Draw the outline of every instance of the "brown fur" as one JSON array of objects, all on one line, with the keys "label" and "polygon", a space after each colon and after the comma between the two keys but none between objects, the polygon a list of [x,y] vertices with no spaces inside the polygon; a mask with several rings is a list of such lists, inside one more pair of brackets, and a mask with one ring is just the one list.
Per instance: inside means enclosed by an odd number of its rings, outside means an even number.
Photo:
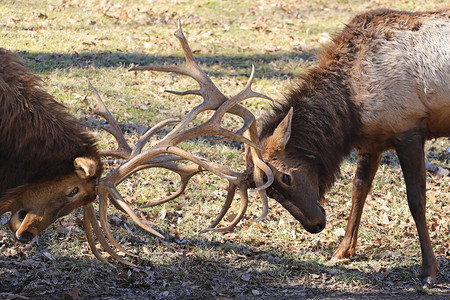
[{"label": "brown fur", "polygon": [[[19,195],[26,193],[39,187],[47,191],[47,196],[53,192],[44,184],[50,182],[62,182],[63,178],[69,176],[75,177],[74,159],[78,157],[91,157],[96,164],[95,174],[89,174],[90,182],[101,176],[102,170],[100,160],[93,137],[87,133],[85,128],[67,112],[64,106],[54,100],[52,96],[45,92],[40,86],[41,80],[36,76],[25,66],[20,58],[9,51],[0,48],[0,193],[0,214],[12,209],[17,204]],[[27,200],[22,196],[19,201],[32,201],[32,196]]]},{"label": "brown fur", "polygon": [[[320,167],[320,187],[321,195],[333,184],[343,158],[348,155],[352,147],[350,137],[354,136],[361,124],[355,103],[348,101],[350,92],[343,75],[336,71],[327,71],[319,72],[319,69],[312,69],[305,75],[301,76],[300,80],[302,80],[297,89],[293,90],[284,102],[279,102],[274,105],[272,112],[264,116],[261,120],[260,136],[262,139],[271,134],[287,113],[290,107],[294,107],[294,113],[292,121],[292,133],[287,146],[289,156],[293,159],[299,157],[313,156]],[[334,97],[328,97],[331,93]]]},{"label": "brown fur", "polygon": [[[269,195],[275,198],[284,206],[311,232],[319,232],[326,224],[318,202],[335,181],[342,160],[355,147],[359,152],[357,173],[354,182],[353,205],[346,236],[336,256],[340,258],[353,254],[362,208],[383,151],[392,148],[397,150],[405,177],[408,193],[408,201],[419,231],[423,252],[422,278],[428,283],[436,280],[437,262],[431,249],[424,216],[425,180],[423,157],[423,144],[426,139],[450,135],[450,55],[449,48],[450,9],[437,12],[413,13],[379,9],[356,16],[332,41],[321,53],[318,64],[299,77],[297,86],[289,92],[285,99],[274,104],[273,110],[259,120],[260,139],[266,150],[263,156],[274,170],[275,182],[268,190]],[[278,131],[292,106],[293,112],[289,141],[280,147]]]},{"label": "brown fur", "polygon": [[[321,196],[332,185],[339,172],[339,167],[344,157],[350,153],[351,149],[365,142],[361,141],[362,131],[361,110],[365,108],[356,97],[354,90],[354,75],[359,56],[364,56],[364,49],[371,47],[371,43],[381,35],[389,39],[392,29],[409,30],[416,31],[420,29],[420,17],[431,15],[445,16],[449,17],[450,11],[419,13],[401,12],[384,9],[379,9],[356,16],[344,29],[340,34],[336,35],[331,44],[320,53],[318,66],[310,68],[306,73],[298,77],[297,84],[286,97],[284,101],[275,102],[272,111],[262,116],[259,120],[260,139],[263,140],[271,134],[287,113],[290,107],[294,107],[294,117],[292,123],[292,134],[287,148],[293,151],[292,156],[298,156],[312,154],[320,161],[321,173]],[[383,151],[394,147],[392,141],[387,141],[381,146]],[[428,138],[437,137],[432,132],[428,132]],[[437,135],[444,136],[450,132],[450,128],[447,133]]]},{"label": "brown fur", "polygon": [[95,141],[82,125],[70,115],[62,105],[54,100],[52,96],[41,89],[40,84],[40,79],[29,70],[16,55],[4,49],[0,49],[0,167],[0,198],[8,190],[24,184],[34,183],[65,175],[74,171],[73,160],[80,156],[91,156],[98,157]]}]

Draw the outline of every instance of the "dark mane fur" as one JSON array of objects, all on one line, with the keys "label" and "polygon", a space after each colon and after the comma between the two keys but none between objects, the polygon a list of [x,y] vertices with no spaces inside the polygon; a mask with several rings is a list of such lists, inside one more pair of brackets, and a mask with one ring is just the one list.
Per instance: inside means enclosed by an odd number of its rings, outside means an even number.
[{"label": "dark mane fur", "polygon": [[42,90],[40,79],[24,66],[22,60],[11,52],[0,48],[0,186],[0,196],[10,189],[25,184],[39,182],[67,174],[74,171],[73,160],[79,156],[89,156],[99,158],[93,137],[87,133],[85,128],[67,112],[64,106],[54,100],[52,96]]}]

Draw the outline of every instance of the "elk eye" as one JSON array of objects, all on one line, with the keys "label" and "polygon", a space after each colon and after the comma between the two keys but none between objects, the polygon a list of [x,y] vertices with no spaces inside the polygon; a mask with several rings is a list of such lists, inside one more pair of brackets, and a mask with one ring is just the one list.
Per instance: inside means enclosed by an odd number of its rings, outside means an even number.
[{"label": "elk eye", "polygon": [[75,196],[79,191],[79,189],[80,188],[76,187],[66,196],[71,197]]},{"label": "elk eye", "polygon": [[285,183],[287,185],[291,185],[291,179],[290,175],[286,174],[283,174],[282,179],[283,183]]}]

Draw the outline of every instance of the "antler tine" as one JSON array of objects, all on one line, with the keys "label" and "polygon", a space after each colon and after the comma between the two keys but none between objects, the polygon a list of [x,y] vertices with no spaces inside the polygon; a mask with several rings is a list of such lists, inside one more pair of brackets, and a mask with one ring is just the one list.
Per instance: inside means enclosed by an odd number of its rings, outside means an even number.
[{"label": "antler tine", "polygon": [[247,209],[248,205],[248,196],[247,189],[248,191],[247,182],[243,181],[239,183],[240,195],[241,199],[240,208],[238,213],[234,219],[232,220],[228,226],[217,228],[212,228],[210,225],[210,228],[204,229],[203,232],[209,231],[222,232],[227,232],[232,230],[239,222],[243,217]]},{"label": "antler tine", "polygon": [[175,118],[171,118],[160,122],[151,128],[139,139],[131,153],[130,158],[131,158],[141,153],[143,148],[154,134],[155,134],[160,130],[167,125],[173,123],[178,122],[181,120]]},{"label": "antler tine", "polygon": [[139,207],[141,209],[155,206],[160,205],[176,198],[184,192],[190,179],[196,174],[197,174],[206,170],[197,165],[184,165],[178,164],[171,162],[167,162],[163,163],[157,164],[152,164],[151,167],[161,167],[172,171],[177,173],[180,177],[181,183],[177,191],[171,194],[170,196],[160,200],[155,201]]},{"label": "antler tine", "polygon": [[[121,257],[109,246],[108,242],[104,236],[101,228],[95,215],[95,211],[92,205],[93,204],[89,204],[84,206],[85,215],[85,219],[88,219],[90,224],[92,227],[97,238],[101,245],[107,253],[108,253],[115,259],[123,263],[133,267],[137,266],[129,262]],[[92,245],[90,241],[91,251],[93,245],[95,249],[95,244],[92,240]],[[99,254],[98,252],[99,256],[102,256]]]},{"label": "antler tine", "polygon": [[111,194],[110,195],[112,201],[115,201],[115,205],[117,205],[123,209],[132,219],[136,224],[145,230],[160,238],[164,239],[164,236],[146,224],[136,215],[131,207],[125,202],[120,194],[116,189],[112,187],[110,190]]},{"label": "antler tine", "polygon": [[259,222],[263,220],[267,217],[269,211],[268,198],[267,194],[265,190],[260,190],[262,191],[258,191],[258,193],[262,201],[263,206],[263,210],[261,214],[261,216],[256,219],[253,220],[253,222]]},{"label": "antler tine", "polygon": [[101,194],[103,195],[99,195],[99,217],[101,226],[106,237],[112,245],[129,256],[138,257],[138,256],[128,251],[121,246],[112,235],[107,219],[107,218],[108,196],[105,194]]},{"label": "antler tine", "polygon": [[[240,116],[244,119],[246,117],[251,117],[246,115],[249,111],[242,106],[236,106],[240,102],[246,99],[253,98],[261,98],[273,101],[271,98],[261,93],[255,92],[250,88],[252,84],[254,79],[255,69],[253,64],[251,74],[245,88],[236,95],[232,97],[227,101],[222,104],[217,110],[215,114],[212,118],[221,119],[225,113],[229,112]],[[253,117],[249,125],[253,123],[254,117],[252,114]],[[237,110],[236,107],[240,107]],[[246,131],[241,129],[240,131]]]},{"label": "antler tine", "polygon": [[217,113],[219,116],[222,115],[228,111],[238,103],[246,99],[253,98],[262,98],[267,100],[274,101],[271,98],[261,93],[255,92],[251,89],[251,86],[253,82],[254,79],[255,69],[253,64],[251,74],[245,88],[236,95],[231,98],[226,102],[218,109],[217,108]]},{"label": "antler tine", "polygon": [[[262,201],[263,209],[262,213],[260,217],[254,220],[256,222],[261,221],[267,216],[269,208],[268,199],[267,194],[265,189],[273,183],[274,177],[272,171],[268,165],[263,161],[261,153],[258,149],[246,145],[246,153],[245,155],[247,163],[253,165],[253,177],[256,187],[252,190],[258,192]],[[257,140],[257,129],[255,124],[253,124],[245,134],[249,139],[253,140]],[[266,175],[267,179],[266,183],[263,182],[264,174]]]},{"label": "antler tine", "polygon": [[229,184],[227,190],[227,196],[223,206],[221,210],[218,215],[208,228],[202,230],[200,233],[205,233],[205,232],[213,230],[220,222],[226,214],[228,211],[234,198],[237,186],[237,184],[235,183],[229,182]]},{"label": "antler tine", "polygon": [[185,66],[139,66],[131,68],[129,71],[141,71],[146,70],[155,71],[172,72],[188,76],[194,79],[199,84],[200,88],[197,90],[193,90],[181,92],[167,91],[179,95],[200,95],[204,100],[201,104],[194,108],[172,131],[166,138],[170,137],[177,133],[185,127],[189,123],[200,113],[207,110],[217,109],[221,104],[228,100],[219,89],[215,85],[209,77],[200,67],[195,60],[193,53],[182,30],[181,23],[182,22],[178,21],[178,29],[175,35],[181,44],[185,58]]},{"label": "antler tine", "polygon": [[88,85],[97,103],[94,109],[94,113],[104,118],[108,122],[109,126],[104,126],[103,128],[114,136],[118,144],[118,150],[113,150],[101,151],[100,154],[104,156],[110,156],[124,158],[124,159],[128,158],[132,150],[126,141],[124,136],[117,122],[105,105],[98,92],[88,79]]},{"label": "antler tine", "polygon": [[131,68],[129,71],[147,70],[179,73],[190,77],[197,81],[200,86],[200,89],[196,90],[181,92],[173,92],[182,95],[194,94],[203,96],[205,103],[205,107],[211,107],[206,109],[215,109],[227,99],[207,75],[199,66],[196,61],[191,49],[183,32],[182,29],[180,20],[178,20],[178,29],[175,35],[181,44],[185,58],[186,64],[183,66],[139,66]]},{"label": "antler tine", "polygon": [[[201,90],[206,86],[202,86],[205,85],[214,90],[217,94],[222,96],[222,99],[227,99],[220,91],[212,82],[206,74],[198,65],[195,60],[195,58],[184,34],[181,25],[181,21],[178,20],[178,30],[174,34],[179,41],[182,47],[186,62],[185,66],[162,66],[158,65],[150,66],[137,66],[130,69],[129,71],[139,71],[148,70],[153,71],[172,72],[181,74],[189,76],[196,80],[200,85],[200,89],[191,91],[181,92],[186,95],[190,92],[202,95]],[[221,99],[206,97],[210,101],[214,102]],[[216,106],[220,105],[223,101],[219,101]]]},{"label": "antler tine", "polygon": [[[92,231],[92,227],[89,216],[88,211],[88,210],[85,205],[83,212],[83,224],[87,239],[92,252],[97,259],[115,269],[115,266],[108,262],[105,257],[100,254],[96,248],[94,237],[94,235]],[[87,205],[91,205],[93,204],[89,204]]]},{"label": "antler tine", "polygon": [[139,207],[139,209],[147,208],[157,206],[168,202],[172,200],[177,198],[179,196],[186,190],[187,184],[191,176],[190,176],[187,178],[186,179],[180,176],[182,181],[178,189],[173,193],[169,196],[165,198],[158,200],[155,201]]}]

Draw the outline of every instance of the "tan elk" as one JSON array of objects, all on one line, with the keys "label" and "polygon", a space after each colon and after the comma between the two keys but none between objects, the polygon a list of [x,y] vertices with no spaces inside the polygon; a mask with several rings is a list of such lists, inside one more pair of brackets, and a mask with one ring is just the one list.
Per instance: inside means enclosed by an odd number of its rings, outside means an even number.
[{"label": "tan elk", "polygon": [[[198,66],[180,28],[176,35],[182,46],[186,61],[186,66],[159,66],[137,67],[132,71],[147,70],[180,73],[194,78],[201,87],[197,90],[173,93],[181,95],[195,94],[204,97],[204,102],[193,110],[160,142],[144,151],[143,146],[156,131],[172,120],[157,125],[141,138],[133,150],[126,142],[116,124],[111,132],[117,139],[119,148],[108,155],[125,159],[124,163],[108,177],[101,179],[99,186],[101,227],[97,223],[92,209],[85,209],[87,228],[91,225],[104,247],[109,247],[103,235],[120,250],[111,233],[105,217],[108,200],[116,206],[126,206],[125,202],[114,187],[130,174],[146,167],[161,167],[175,171],[180,175],[182,183],[178,191],[166,199],[148,205],[157,205],[175,198],[183,192],[189,179],[198,172],[210,171],[229,180],[228,195],[222,210],[208,230],[228,230],[234,227],[244,215],[248,203],[247,188],[255,183],[263,201],[263,213],[261,219],[267,214],[267,200],[265,191],[283,205],[309,232],[318,233],[326,226],[325,211],[320,205],[320,200],[335,181],[342,161],[354,148],[358,150],[358,164],[354,182],[353,203],[344,240],[334,256],[337,260],[354,254],[362,209],[383,152],[392,148],[397,151],[405,177],[409,205],[418,229],[423,259],[421,277],[423,285],[431,285],[435,282],[438,264],[432,249],[425,218],[425,186],[424,143],[426,139],[450,135],[450,37],[449,10],[424,13],[411,13],[386,10],[375,10],[356,16],[333,40],[320,56],[319,63],[299,78],[299,84],[282,100],[273,104],[273,110],[259,120],[259,132],[256,133],[252,115],[237,102],[251,96],[265,97],[250,90],[253,75],[245,90],[232,98],[225,97]],[[246,143],[248,169],[240,174],[223,166],[203,160],[175,146],[180,142],[201,135],[217,135]],[[222,228],[215,228],[228,210],[238,187],[241,194],[241,209],[230,225]],[[235,133],[220,127],[220,121],[226,111],[244,118],[244,126]],[[203,110],[216,110],[211,120],[190,128],[185,127]],[[106,118],[112,126],[115,122],[94,89],[99,106],[98,113]],[[87,232],[94,252],[96,252],[92,233]],[[192,161],[192,165],[178,164],[183,160]],[[115,253],[110,247],[107,252]],[[97,252],[97,257],[105,261]],[[240,135],[245,132],[246,139]]]},{"label": "tan elk", "polygon": [[325,213],[320,204],[320,200],[336,179],[342,160],[354,149],[358,150],[357,168],[353,183],[352,207],[344,239],[334,255],[334,259],[343,259],[354,254],[357,242],[358,229],[365,200],[380,162],[381,153],[389,149],[395,149],[398,155],[406,184],[408,203],[418,231],[422,253],[422,264],[421,277],[423,285],[431,285],[435,282],[438,269],[438,263],[433,252],[425,218],[426,196],[426,174],[424,158],[424,143],[427,139],[450,136],[450,9],[435,12],[411,13],[380,9],[356,16],[342,31],[334,37],[330,45],[321,53],[318,65],[308,70],[299,80],[299,85],[288,94],[285,100],[276,103],[271,112],[261,118],[259,126],[260,140],[266,151],[262,156],[270,165],[274,174],[274,182],[268,190],[269,197],[275,198],[311,233],[320,232],[325,226]]}]

